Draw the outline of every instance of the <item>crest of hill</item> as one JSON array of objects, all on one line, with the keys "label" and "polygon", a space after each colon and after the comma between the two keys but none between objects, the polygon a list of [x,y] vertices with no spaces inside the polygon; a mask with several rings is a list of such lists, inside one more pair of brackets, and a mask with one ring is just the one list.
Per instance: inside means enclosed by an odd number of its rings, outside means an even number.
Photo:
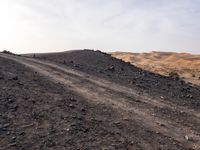
[{"label": "crest of hill", "polygon": [[[169,77],[148,71],[126,62],[120,59],[114,57],[110,54],[104,53],[100,51],[88,50],[76,50],[74,51],[69,51],[56,53],[36,54],[29,54],[29,57],[34,57],[38,59],[52,63],[52,62],[62,66],[86,73],[87,74],[94,76],[100,79],[105,79],[118,84],[126,86],[134,87],[151,94],[152,95],[164,95],[170,99],[175,99],[180,106],[183,102],[185,103],[189,103],[188,99],[188,95],[191,91],[199,94],[199,87],[196,86],[192,87],[192,85],[184,82],[184,81],[177,77]],[[193,103],[187,105],[194,107],[199,106],[198,101],[189,101]],[[186,88],[185,87],[192,90],[187,92],[182,88]],[[199,97],[199,95],[193,95],[193,97]],[[139,56],[142,54],[138,54]]]}]

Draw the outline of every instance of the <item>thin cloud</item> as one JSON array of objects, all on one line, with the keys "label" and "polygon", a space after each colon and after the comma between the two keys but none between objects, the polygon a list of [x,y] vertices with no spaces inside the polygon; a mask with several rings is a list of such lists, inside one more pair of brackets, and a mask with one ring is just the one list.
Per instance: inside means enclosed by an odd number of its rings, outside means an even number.
[{"label": "thin cloud", "polygon": [[157,50],[171,50],[195,52],[199,49],[200,29],[200,1],[198,0],[155,0],[151,1],[147,0],[123,0],[112,0],[108,1],[104,0],[43,0],[6,0],[8,1],[1,0],[0,11],[0,16],[1,20],[0,29],[1,34],[0,37],[1,42],[0,49],[12,49],[17,51],[15,52],[30,52],[38,50],[49,51],[83,48],[91,47],[106,50],[122,50],[135,51],[140,50],[144,51]]}]

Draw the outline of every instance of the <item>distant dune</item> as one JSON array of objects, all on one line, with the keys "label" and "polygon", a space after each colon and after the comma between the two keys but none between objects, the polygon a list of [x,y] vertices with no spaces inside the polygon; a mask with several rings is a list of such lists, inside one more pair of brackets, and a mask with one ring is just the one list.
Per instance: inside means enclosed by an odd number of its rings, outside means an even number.
[{"label": "distant dune", "polygon": [[132,64],[147,70],[164,75],[168,76],[171,72],[178,73],[178,75],[186,81],[189,82],[200,85],[200,55],[193,55],[188,53],[184,53],[164,52],[160,52],[154,51],[150,53],[134,53],[120,52],[116,52],[112,53],[112,56],[117,57],[115,58],[121,59]]}]

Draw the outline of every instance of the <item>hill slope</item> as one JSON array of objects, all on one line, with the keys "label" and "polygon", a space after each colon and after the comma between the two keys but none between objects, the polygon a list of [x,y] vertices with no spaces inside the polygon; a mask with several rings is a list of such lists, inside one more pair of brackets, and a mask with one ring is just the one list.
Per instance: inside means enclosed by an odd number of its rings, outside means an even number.
[{"label": "hill slope", "polygon": [[184,78],[184,80],[192,83],[199,84],[200,86],[200,55],[194,55],[187,53],[181,53],[165,52],[161,52],[141,53],[132,53],[118,52],[114,52],[116,53],[112,53],[112,56],[123,60],[137,66],[150,71],[164,75],[168,76],[171,72],[175,72],[178,73],[180,77]]},{"label": "hill slope", "polygon": [[171,149],[176,150],[183,149],[199,149],[200,111],[200,88],[191,86],[183,81],[154,74],[114,58],[107,54],[94,51],[86,50],[84,51],[74,51],[61,53],[29,55],[29,57],[23,57],[5,54],[0,54],[0,108],[0,121],[0,148],[3,149],[121,149]]}]

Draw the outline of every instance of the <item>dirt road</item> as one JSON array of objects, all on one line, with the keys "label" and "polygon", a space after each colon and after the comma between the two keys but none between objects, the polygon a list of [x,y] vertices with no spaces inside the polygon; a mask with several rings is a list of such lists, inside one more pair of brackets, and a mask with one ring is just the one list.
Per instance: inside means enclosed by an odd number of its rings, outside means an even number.
[{"label": "dirt road", "polygon": [[[92,105],[101,105],[105,106],[109,108],[118,114],[122,116],[121,118],[113,118],[116,124],[125,123],[127,128],[125,132],[119,129],[120,134],[126,136],[127,132],[131,132],[129,134],[130,138],[135,138],[141,141],[141,149],[185,149],[200,149],[200,138],[199,134],[200,128],[200,111],[194,110],[185,106],[178,106],[172,102],[163,100],[163,98],[156,98],[146,93],[142,93],[133,88],[123,86],[101,78],[69,68],[63,67],[59,65],[52,62],[44,61],[31,58],[22,57],[4,54],[0,54],[0,57],[14,61],[25,66],[38,73],[49,80],[49,82],[57,83],[61,84],[66,88],[76,93],[85,100]],[[152,135],[148,135],[155,138],[150,141],[145,139],[139,133],[142,129],[150,131]],[[135,127],[139,134],[131,134],[132,129],[136,126],[131,126],[132,122],[133,121],[141,127]],[[137,149],[133,142],[132,144],[128,143],[126,149]],[[162,144],[156,143],[162,139]],[[105,115],[100,117],[106,117]]]}]

